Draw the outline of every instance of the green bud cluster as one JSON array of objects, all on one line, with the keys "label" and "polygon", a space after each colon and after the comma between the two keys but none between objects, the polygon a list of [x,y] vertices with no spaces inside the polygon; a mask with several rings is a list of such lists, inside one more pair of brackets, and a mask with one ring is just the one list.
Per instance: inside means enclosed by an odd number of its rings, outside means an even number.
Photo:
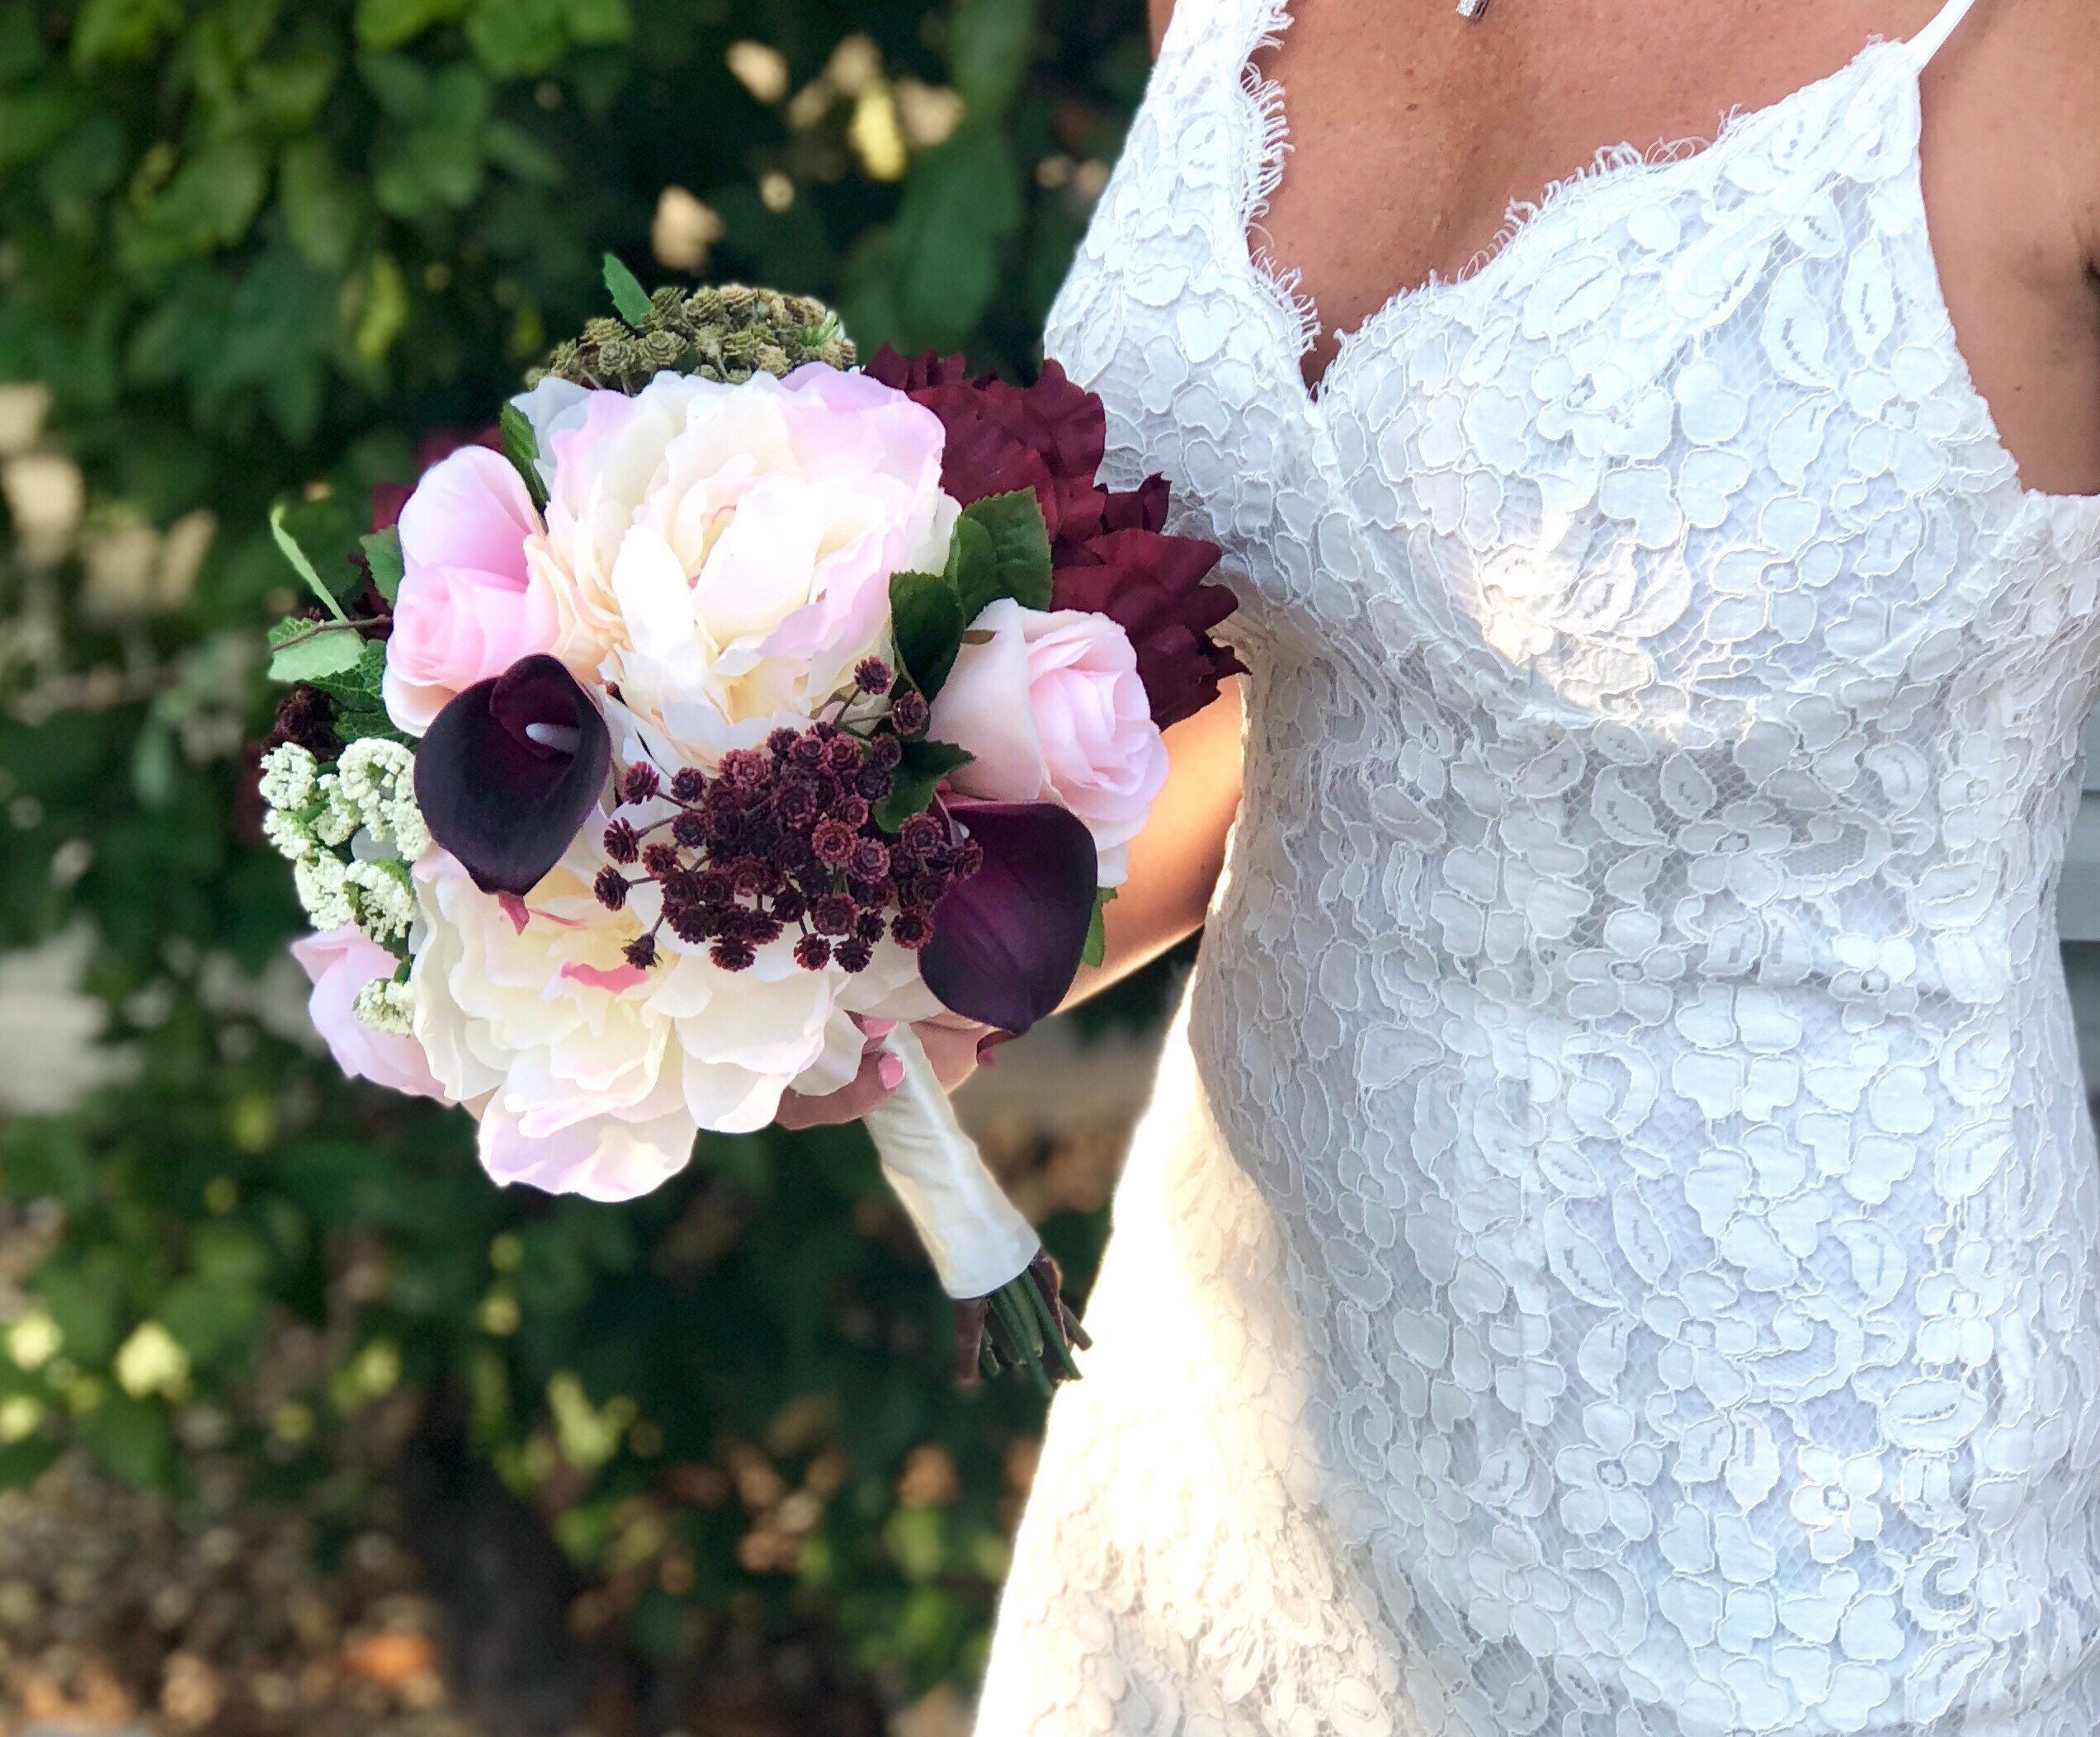
[{"label": "green bud cluster", "polygon": [[588,388],[636,392],[659,371],[672,371],[734,384],[762,372],[780,376],[807,362],[821,361],[842,369],[853,366],[857,353],[834,312],[816,300],[734,284],[687,291],[673,286],[656,290],[639,328],[612,316],[592,319],[579,337],[559,344],[527,384],[553,375]]}]

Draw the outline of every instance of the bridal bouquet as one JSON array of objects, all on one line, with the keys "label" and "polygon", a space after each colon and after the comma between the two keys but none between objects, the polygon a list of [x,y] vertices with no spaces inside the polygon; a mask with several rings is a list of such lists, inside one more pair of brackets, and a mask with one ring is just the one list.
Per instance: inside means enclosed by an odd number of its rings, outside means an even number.
[{"label": "bridal bouquet", "polygon": [[965,1374],[1017,1366],[1041,1381],[1076,1373],[1056,1271],[961,1132],[910,1026],[944,1010],[1013,1034],[1055,1009],[1100,942],[1101,913],[1167,772],[1161,729],[1204,706],[1237,663],[1210,632],[1230,610],[1211,544],[1165,534],[1166,486],[1104,489],[1102,407],[1050,364],[1028,389],[968,376],[959,360],[880,354],[866,368],[820,305],[740,287],[649,294],[608,260],[617,311],[558,350],[485,442],[461,446],[378,506],[375,529],[331,583],[278,524],[279,538],[318,602],[273,630],[272,675],[292,683],[262,765],[267,836],[289,861],[315,931],[293,948],[314,980],[313,1016],[346,1072],[468,1107],[490,1176],[611,1201],[649,1191],[687,1164],[697,1133],[761,1128],[788,1090],[822,1095],[847,1085],[875,1041],[895,1055],[904,1083],[868,1120],[884,1166],[960,1313]]}]

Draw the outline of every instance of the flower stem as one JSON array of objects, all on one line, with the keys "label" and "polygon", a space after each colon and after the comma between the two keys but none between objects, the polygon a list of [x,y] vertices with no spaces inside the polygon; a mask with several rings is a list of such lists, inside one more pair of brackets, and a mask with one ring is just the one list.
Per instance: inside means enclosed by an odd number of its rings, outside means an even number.
[{"label": "flower stem", "polygon": [[1081,1378],[1073,1348],[1087,1348],[1092,1343],[1061,1296],[1061,1274],[1048,1253],[1041,1252],[1021,1275],[988,1296],[959,1304],[958,1328],[964,1344],[960,1367],[987,1377],[1010,1371],[1022,1372],[1047,1398],[1055,1384]]}]

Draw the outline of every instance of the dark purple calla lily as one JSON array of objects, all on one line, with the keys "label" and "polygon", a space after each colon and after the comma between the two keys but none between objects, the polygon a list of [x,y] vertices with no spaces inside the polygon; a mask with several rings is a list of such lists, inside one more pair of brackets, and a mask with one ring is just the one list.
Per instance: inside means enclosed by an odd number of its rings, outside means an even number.
[{"label": "dark purple calla lily", "polygon": [[1095,845],[1087,826],[1068,810],[1051,803],[978,803],[954,807],[955,816],[985,853],[979,872],[954,884],[934,910],[934,937],[920,956],[926,984],[947,1008],[1017,1036],[1060,1005],[1080,965],[1096,903],[1098,867]]},{"label": "dark purple calla lily", "polygon": [[457,858],[483,891],[524,895],[559,860],[590,814],[605,785],[611,758],[609,731],[597,706],[565,667],[551,655],[536,654],[520,659],[502,675],[462,691],[441,710],[418,745],[415,762],[416,795],[433,839]]}]

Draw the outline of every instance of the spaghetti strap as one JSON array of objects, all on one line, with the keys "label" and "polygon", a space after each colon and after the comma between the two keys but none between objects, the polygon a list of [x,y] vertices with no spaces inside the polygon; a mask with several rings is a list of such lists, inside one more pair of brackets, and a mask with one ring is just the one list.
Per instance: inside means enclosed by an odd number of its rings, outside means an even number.
[{"label": "spaghetti strap", "polygon": [[1910,45],[1921,67],[1929,63],[1948,40],[1975,4],[1977,0],[1947,0],[1939,14],[1910,40]]}]

